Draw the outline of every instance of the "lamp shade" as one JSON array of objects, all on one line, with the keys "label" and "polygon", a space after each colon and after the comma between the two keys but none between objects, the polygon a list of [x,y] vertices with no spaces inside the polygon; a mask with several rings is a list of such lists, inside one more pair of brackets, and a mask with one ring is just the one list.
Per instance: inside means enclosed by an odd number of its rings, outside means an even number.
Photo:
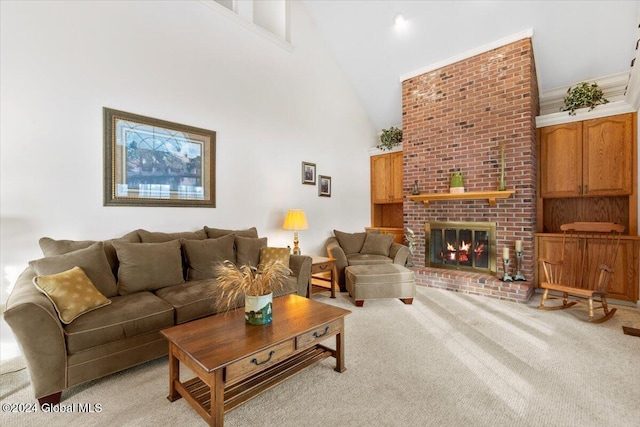
[{"label": "lamp shade", "polygon": [[288,211],[283,225],[283,229],[288,230],[293,230],[295,231],[308,229],[308,223],[304,211],[299,209],[293,209]]}]

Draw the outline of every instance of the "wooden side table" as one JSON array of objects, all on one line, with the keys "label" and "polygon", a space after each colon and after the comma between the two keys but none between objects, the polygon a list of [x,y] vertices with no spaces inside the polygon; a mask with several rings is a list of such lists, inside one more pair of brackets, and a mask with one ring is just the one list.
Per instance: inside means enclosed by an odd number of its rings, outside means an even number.
[{"label": "wooden side table", "polygon": [[[337,272],[334,258],[321,257],[317,256],[312,256],[311,276],[309,281],[308,292],[308,297],[311,298],[312,294],[312,280],[315,279],[330,282],[331,298],[336,298],[335,294],[337,286]],[[325,277],[327,272],[329,274],[329,278]]]}]

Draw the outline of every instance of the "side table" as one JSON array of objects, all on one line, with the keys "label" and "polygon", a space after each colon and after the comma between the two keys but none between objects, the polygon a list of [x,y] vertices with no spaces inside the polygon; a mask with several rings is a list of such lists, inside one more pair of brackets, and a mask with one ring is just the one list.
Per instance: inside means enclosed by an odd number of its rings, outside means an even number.
[{"label": "side table", "polygon": [[[337,273],[335,263],[336,259],[326,257],[312,256],[311,276],[309,281],[308,292],[308,297],[311,298],[312,294],[312,281],[313,279],[330,282],[331,298],[335,298],[335,294],[337,286]],[[327,272],[329,274],[329,278],[325,277]]]}]

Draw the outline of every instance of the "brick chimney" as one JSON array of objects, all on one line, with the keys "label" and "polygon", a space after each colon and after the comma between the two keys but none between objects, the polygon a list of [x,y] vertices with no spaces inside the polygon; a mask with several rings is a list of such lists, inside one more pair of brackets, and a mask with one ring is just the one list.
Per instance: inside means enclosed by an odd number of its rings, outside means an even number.
[{"label": "brick chimney", "polygon": [[[531,39],[526,38],[406,80],[402,84],[404,194],[410,194],[416,179],[421,193],[448,193],[451,172],[462,172],[466,191],[496,191],[500,180],[501,144],[505,147],[505,180],[507,189],[517,191],[511,198],[497,200],[497,204],[492,207],[487,200],[435,201],[426,206],[422,203],[405,198],[403,207],[404,225],[415,232],[417,246],[413,257],[417,282],[426,285],[526,302],[533,292],[534,233],[536,228],[536,135],[535,118],[539,112],[538,90]],[[430,221],[488,221],[496,223],[498,259],[504,246],[510,247],[512,267],[515,263],[515,240],[522,240],[524,257],[522,267],[527,282],[501,282],[502,262],[498,262],[498,275],[439,270],[425,267],[425,223]]]}]

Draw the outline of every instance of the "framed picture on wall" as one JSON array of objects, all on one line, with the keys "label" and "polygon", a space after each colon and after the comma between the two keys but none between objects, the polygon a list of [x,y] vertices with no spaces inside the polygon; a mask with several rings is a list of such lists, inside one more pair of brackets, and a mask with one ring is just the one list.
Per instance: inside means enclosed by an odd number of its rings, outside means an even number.
[{"label": "framed picture on wall", "polygon": [[316,185],[316,164],[302,161],[302,184]]},{"label": "framed picture on wall", "polygon": [[318,192],[319,196],[326,197],[331,197],[331,177],[322,175],[319,175],[318,180],[319,181],[318,186]]},{"label": "framed picture on wall", "polygon": [[104,206],[154,206],[215,208],[215,145],[216,133],[212,131],[111,109],[105,107],[103,111],[104,141]]}]

